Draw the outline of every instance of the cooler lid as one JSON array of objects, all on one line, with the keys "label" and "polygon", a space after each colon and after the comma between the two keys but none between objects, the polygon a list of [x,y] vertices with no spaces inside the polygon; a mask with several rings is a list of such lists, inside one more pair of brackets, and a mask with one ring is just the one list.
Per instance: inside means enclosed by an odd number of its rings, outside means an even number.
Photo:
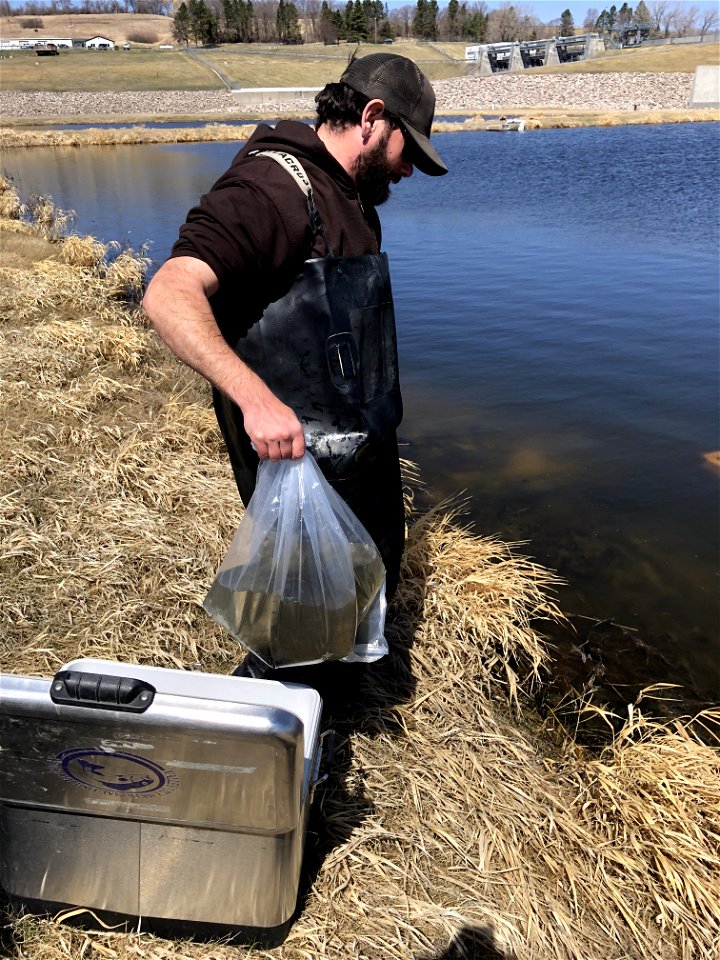
[{"label": "cooler lid", "polygon": [[[0,679],[0,800],[26,806],[241,831],[280,833],[297,828],[310,779],[317,741],[321,702],[316,690],[299,685],[85,659],[73,661],[63,668],[67,690],[58,694],[65,702],[52,702],[54,681],[6,675]],[[126,708],[124,694],[120,704],[67,702],[66,692],[76,696],[78,676],[84,688],[98,688],[102,700],[124,680],[123,690],[150,704],[135,703],[136,710]]]}]

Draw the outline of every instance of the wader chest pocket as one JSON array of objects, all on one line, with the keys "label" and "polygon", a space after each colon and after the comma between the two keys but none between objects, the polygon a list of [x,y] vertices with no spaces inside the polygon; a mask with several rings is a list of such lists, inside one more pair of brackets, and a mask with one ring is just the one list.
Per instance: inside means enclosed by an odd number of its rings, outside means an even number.
[{"label": "wader chest pocket", "polygon": [[326,352],[329,372],[334,386],[343,393],[347,393],[357,386],[360,368],[357,346],[351,333],[344,332],[331,335],[326,341]]}]

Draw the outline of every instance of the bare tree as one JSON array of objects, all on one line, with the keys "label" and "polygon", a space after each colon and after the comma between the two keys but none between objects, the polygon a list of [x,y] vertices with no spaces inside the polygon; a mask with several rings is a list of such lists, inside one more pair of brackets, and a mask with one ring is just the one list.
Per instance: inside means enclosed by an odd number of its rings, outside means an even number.
[{"label": "bare tree", "polygon": [[392,26],[393,33],[398,36],[405,38],[410,37],[413,18],[416,12],[416,7],[409,5],[405,5],[399,8],[390,10],[389,19]]},{"label": "bare tree", "polygon": [[506,2],[496,9],[489,12],[487,42],[504,42],[529,39],[536,30],[537,19],[533,16],[531,9]]},{"label": "bare tree", "polygon": [[694,6],[687,7],[683,4],[679,4],[674,14],[672,21],[672,26],[677,37],[682,37],[694,35],[697,31],[696,24],[699,14],[698,8]]},{"label": "bare tree", "polygon": [[253,6],[257,27],[258,40],[261,42],[271,42],[277,39],[276,23],[277,7],[276,0],[254,0]]},{"label": "bare tree", "polygon": [[299,15],[304,24],[304,38],[305,42],[316,42],[321,39],[320,32],[320,28],[321,0],[301,0],[295,4],[298,8]]},{"label": "bare tree", "polygon": [[703,37],[709,32],[716,31],[720,25],[720,15],[717,9],[712,10],[706,10],[701,14],[699,30],[700,32],[700,36]]},{"label": "bare tree", "polygon": [[595,27],[599,14],[597,8],[588,8],[583,23],[583,29],[586,33],[595,31]]},{"label": "bare tree", "polygon": [[519,39],[519,18],[516,8],[510,3],[505,2],[497,9],[490,11],[488,22],[487,37],[487,42],[505,42]]},{"label": "bare tree", "polygon": [[653,33],[668,39],[673,29],[675,20],[678,14],[678,11],[682,4],[672,3],[668,0],[655,0],[650,7],[651,18],[653,26]]}]

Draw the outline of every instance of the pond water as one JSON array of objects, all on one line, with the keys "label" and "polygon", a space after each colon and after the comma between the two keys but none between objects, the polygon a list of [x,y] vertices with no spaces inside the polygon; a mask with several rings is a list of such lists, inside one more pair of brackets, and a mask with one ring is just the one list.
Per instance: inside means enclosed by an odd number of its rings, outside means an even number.
[{"label": "pond water", "polygon": [[[681,124],[527,132],[515,135],[457,132],[433,138],[452,172],[440,179],[416,175],[396,188],[382,214],[385,246],[391,258],[406,411],[402,432],[406,455],[420,464],[430,501],[464,490],[469,495],[468,514],[478,532],[524,543],[522,551],[559,571],[567,581],[558,598],[566,613],[632,627],[670,666],[664,681],[687,670],[703,697],[718,695],[720,667],[718,616],[718,475],[702,455],[720,448],[719,429],[718,124]],[[0,168],[14,179],[22,195],[51,194],[59,206],[77,211],[78,231],[138,246],[148,240],[157,265],[165,258],[187,209],[226,167],[238,146],[232,142],[6,151]]]}]

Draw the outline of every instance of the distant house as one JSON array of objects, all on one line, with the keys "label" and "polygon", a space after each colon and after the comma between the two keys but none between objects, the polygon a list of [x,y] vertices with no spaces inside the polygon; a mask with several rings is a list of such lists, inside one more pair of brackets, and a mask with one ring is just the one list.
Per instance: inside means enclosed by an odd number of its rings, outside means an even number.
[{"label": "distant house", "polygon": [[14,38],[0,39],[0,50],[15,49],[30,49],[35,48],[39,45],[48,46],[53,45],[59,48],[70,48],[74,45],[70,38],[43,38],[30,39],[26,38]]},{"label": "distant house", "polygon": [[87,49],[104,50],[111,50],[115,48],[115,45],[113,41],[107,38],[101,36],[97,36],[85,41],[84,45]]}]

